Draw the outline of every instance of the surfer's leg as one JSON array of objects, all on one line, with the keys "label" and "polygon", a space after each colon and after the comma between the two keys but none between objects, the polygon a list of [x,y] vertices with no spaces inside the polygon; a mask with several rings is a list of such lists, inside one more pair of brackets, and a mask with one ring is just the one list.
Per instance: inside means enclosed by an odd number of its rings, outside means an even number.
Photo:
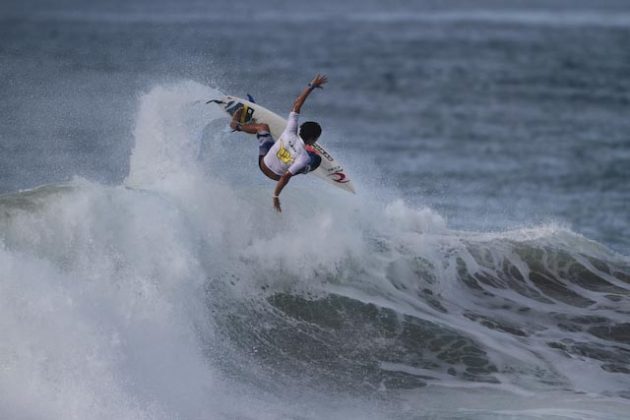
[{"label": "surfer's leg", "polygon": [[240,123],[240,116],[242,112],[242,108],[234,113],[231,121],[230,126],[234,131],[238,131],[250,134],[256,134],[265,132],[269,134],[269,127],[267,124],[254,122],[244,123]]},{"label": "surfer's leg", "polygon": [[266,155],[274,144],[274,140],[269,131],[269,126],[265,124],[261,124],[260,130],[257,130],[256,135],[259,142],[259,152],[258,156],[259,168],[261,161]]},{"label": "surfer's leg", "polygon": [[259,149],[258,164],[261,171],[264,175],[273,180],[278,181],[280,176],[276,174],[267,167],[264,162],[264,158],[269,152],[275,142],[269,131],[269,128],[265,123],[266,129],[259,130],[256,134],[259,141]]},{"label": "surfer's leg", "polygon": [[270,132],[269,126],[266,124],[258,124],[257,130],[256,132],[256,136],[259,142],[259,158],[260,156],[264,157],[269,151],[274,144],[274,140]]},{"label": "surfer's leg", "polygon": [[259,141],[259,152],[258,157],[259,167],[261,161],[266,155],[274,144],[274,141],[270,133],[266,132],[260,132],[256,134]]},{"label": "surfer's leg", "polygon": [[232,114],[232,118],[230,123],[230,127],[234,130],[237,131],[241,131],[240,117],[242,113],[242,108],[239,108],[237,111]]}]

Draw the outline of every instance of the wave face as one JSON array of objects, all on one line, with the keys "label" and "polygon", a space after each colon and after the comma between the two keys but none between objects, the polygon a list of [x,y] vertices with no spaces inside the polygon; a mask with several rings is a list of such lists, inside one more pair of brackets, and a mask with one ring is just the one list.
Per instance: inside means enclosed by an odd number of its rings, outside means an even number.
[{"label": "wave face", "polygon": [[547,225],[495,234],[449,230],[445,219],[429,208],[412,208],[401,200],[383,200],[384,192],[363,185],[364,192],[353,197],[312,179],[295,179],[283,195],[284,213],[278,216],[271,207],[271,186],[257,173],[255,140],[226,132],[224,116],[203,102],[222,93],[192,82],[156,87],[140,99],[129,177],[123,186],[106,186],[81,180],[0,196],[0,332],[0,418],[31,419],[129,419],[424,418],[428,416],[455,418],[621,418],[630,407],[630,260],[561,226]]}]

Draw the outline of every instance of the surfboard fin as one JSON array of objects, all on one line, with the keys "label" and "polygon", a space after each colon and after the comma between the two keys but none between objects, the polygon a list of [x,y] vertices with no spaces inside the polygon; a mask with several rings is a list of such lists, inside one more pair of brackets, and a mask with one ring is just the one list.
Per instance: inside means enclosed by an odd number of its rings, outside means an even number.
[{"label": "surfboard fin", "polygon": [[255,98],[254,100],[253,96],[248,93],[247,94],[247,98],[250,102],[255,103],[256,103]]}]

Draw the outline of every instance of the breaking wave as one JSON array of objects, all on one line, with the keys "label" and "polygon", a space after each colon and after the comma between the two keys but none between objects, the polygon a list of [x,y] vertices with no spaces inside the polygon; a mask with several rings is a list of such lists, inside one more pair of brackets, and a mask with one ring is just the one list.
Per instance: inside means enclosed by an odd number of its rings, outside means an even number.
[{"label": "breaking wave", "polygon": [[351,196],[315,180],[295,179],[283,195],[285,212],[278,216],[271,207],[271,186],[257,173],[255,140],[225,131],[225,118],[204,101],[222,94],[215,90],[192,82],[156,87],[140,99],[130,173],[124,186],[104,186],[83,179],[0,196],[0,332],[0,418],[184,419],[205,418],[412,418],[430,414],[462,418],[506,414],[527,417],[588,418],[620,415],[630,407],[630,260],[561,226],[548,225],[504,232],[484,233],[453,231],[441,215],[427,208],[413,208],[401,200],[381,201],[379,191]]}]

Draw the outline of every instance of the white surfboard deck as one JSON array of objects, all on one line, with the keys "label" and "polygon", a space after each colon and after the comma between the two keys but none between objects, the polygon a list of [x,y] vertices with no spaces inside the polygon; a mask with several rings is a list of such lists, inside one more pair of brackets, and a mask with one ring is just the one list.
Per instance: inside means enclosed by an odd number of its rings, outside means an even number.
[{"label": "white surfboard deck", "polygon": [[[265,123],[269,125],[271,133],[276,142],[284,131],[288,121],[260,105],[241,98],[230,96],[226,96],[220,99],[209,101],[215,103],[220,106],[222,110],[231,116],[239,109],[244,108],[244,114],[240,119],[246,123],[253,119],[258,123]],[[349,192],[355,193],[354,187],[350,178],[339,162],[335,160],[332,156],[318,141],[312,146],[322,158],[320,166],[312,173],[317,176],[342,189]]]}]

